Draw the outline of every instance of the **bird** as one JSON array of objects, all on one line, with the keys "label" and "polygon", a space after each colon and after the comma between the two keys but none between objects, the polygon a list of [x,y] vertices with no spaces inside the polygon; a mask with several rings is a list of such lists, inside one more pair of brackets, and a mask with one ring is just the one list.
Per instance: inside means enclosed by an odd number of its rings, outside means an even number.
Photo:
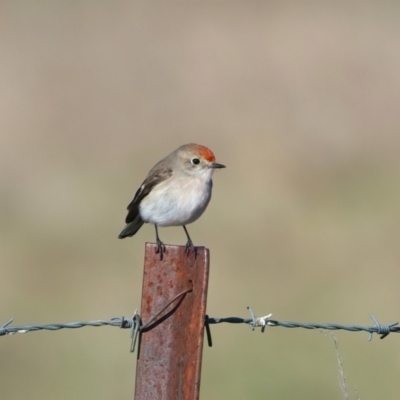
[{"label": "bird", "polygon": [[121,239],[135,235],[145,222],[155,225],[156,243],[156,253],[159,253],[161,261],[166,248],[159,236],[158,227],[182,226],[188,239],[184,251],[189,252],[193,245],[186,226],[199,218],[207,208],[211,197],[213,183],[212,178],[214,170],[227,167],[217,162],[214,154],[209,148],[198,144],[190,143],[181,146],[161,160],[151,169],[141,186],[137,190],[132,200],[127,207],[128,212],[125,220],[126,225],[118,236]]}]

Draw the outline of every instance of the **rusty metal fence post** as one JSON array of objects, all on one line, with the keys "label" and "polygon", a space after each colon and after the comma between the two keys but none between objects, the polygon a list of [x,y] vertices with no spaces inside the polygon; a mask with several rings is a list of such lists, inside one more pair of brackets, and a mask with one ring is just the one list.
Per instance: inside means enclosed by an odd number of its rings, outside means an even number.
[{"label": "rusty metal fence post", "polygon": [[[209,249],[197,247],[186,254],[184,246],[166,246],[166,251],[162,261],[156,251],[156,244],[146,243],[141,308],[141,320],[145,324],[169,303],[173,298],[178,297],[164,311],[141,332],[139,342],[134,400],[198,400],[199,396],[204,327],[209,271]],[[179,293],[191,290],[179,296]]]}]

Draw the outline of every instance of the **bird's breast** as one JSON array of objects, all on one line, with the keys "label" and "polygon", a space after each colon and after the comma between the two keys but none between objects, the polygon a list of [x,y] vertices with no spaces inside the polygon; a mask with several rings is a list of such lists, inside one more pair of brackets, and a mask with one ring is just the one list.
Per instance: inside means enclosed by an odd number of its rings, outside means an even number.
[{"label": "bird's breast", "polygon": [[176,226],[190,224],[199,218],[206,209],[211,197],[212,185],[211,179],[206,180],[193,177],[185,177],[184,179],[172,178],[156,186],[142,201],[139,207],[139,211],[143,220],[160,226]]}]

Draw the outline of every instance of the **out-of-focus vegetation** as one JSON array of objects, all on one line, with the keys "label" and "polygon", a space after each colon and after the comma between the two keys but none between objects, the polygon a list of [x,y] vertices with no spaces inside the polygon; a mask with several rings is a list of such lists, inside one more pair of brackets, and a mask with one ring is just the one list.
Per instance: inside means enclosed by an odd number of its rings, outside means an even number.
[{"label": "out-of-focus vegetation", "polygon": [[[371,312],[384,324],[399,319],[400,206],[400,5],[393,1],[339,2],[279,2],[261,1],[184,3],[180,2],[88,1],[82,2],[6,0],[1,3],[0,66],[0,324],[14,316],[16,324],[63,322],[131,315],[140,302],[144,241],[154,241],[153,227],[145,226],[133,239],[117,240],[129,200],[151,166],[182,143],[195,142],[209,146],[228,168],[215,175],[213,198],[205,215],[189,228],[194,242],[211,248],[211,273],[207,313],[212,316],[247,316],[246,306],[251,306],[259,316],[272,312],[278,320],[372,324],[368,316]],[[201,399],[291,398],[302,399],[341,399],[334,341],[319,332],[272,328],[262,335],[243,326],[212,326],[214,348],[204,350]],[[129,332],[107,327],[0,337],[1,399],[132,399],[136,356],[129,353]],[[336,334],[350,393],[356,387],[362,399],[393,398],[400,388],[400,338],[395,335],[368,343],[366,334],[341,332]],[[166,243],[186,243],[183,231],[177,227],[160,231]]]}]

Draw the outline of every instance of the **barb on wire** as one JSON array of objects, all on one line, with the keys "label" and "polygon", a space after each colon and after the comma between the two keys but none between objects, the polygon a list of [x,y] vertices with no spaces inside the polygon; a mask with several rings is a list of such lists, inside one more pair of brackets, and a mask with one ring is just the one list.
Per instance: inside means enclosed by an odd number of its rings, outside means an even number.
[{"label": "barb on wire", "polygon": [[[226,323],[239,324],[247,324],[253,331],[256,327],[260,327],[262,332],[268,327],[301,328],[305,329],[342,330],[353,332],[364,331],[369,333],[368,340],[371,340],[374,333],[378,334],[382,340],[391,333],[400,333],[400,327],[397,322],[386,325],[381,325],[374,316],[370,315],[374,323],[374,326],[348,325],[344,325],[329,323],[303,323],[287,321],[279,321],[271,319],[272,314],[257,318],[250,307],[247,308],[252,318],[229,317],[221,318],[211,318],[206,315],[205,322],[205,328],[209,346],[212,347],[212,342],[210,326],[212,324]],[[150,318],[150,320],[143,324],[139,315],[136,310],[133,316],[129,318],[121,317],[116,317],[109,320],[100,320],[77,322],[62,324],[32,325],[18,326],[10,326],[12,319],[0,326],[0,336],[11,335],[18,333],[24,333],[42,330],[56,331],[62,329],[75,329],[90,326],[94,327],[107,326],[113,326],[131,330],[131,352],[134,351],[137,338],[141,332],[149,328],[153,324],[157,322],[157,318],[173,303],[177,300],[181,298],[193,289],[187,289],[173,297],[169,302]]]},{"label": "barb on wire", "polygon": [[5,324],[0,327],[0,336],[7,335],[12,335],[18,333],[23,333],[32,332],[36,331],[43,330],[55,331],[63,329],[75,329],[84,327],[89,326],[97,327],[104,326],[113,326],[127,328],[131,328],[132,324],[132,319],[126,319],[123,317],[115,317],[108,321],[104,320],[99,320],[79,322],[74,322],[63,324],[32,325],[18,326],[8,326],[12,319]]},{"label": "barb on wire", "polygon": [[272,315],[271,313],[263,317],[256,318],[251,308],[249,307],[247,307],[247,308],[250,313],[252,318],[251,322],[249,322],[249,325],[252,331],[253,329],[254,331],[255,327],[261,327],[261,332],[263,333],[267,324],[268,324],[268,320]]},{"label": "barb on wire", "polygon": [[140,316],[136,309],[134,314],[131,318],[119,317],[115,317],[108,321],[102,320],[79,322],[75,322],[64,324],[32,325],[7,327],[14,320],[12,319],[0,326],[0,336],[31,332],[41,330],[48,330],[53,331],[63,329],[72,329],[81,328],[87,326],[97,327],[104,326],[115,326],[126,329],[131,329],[131,344],[130,351],[134,353],[135,346],[139,333],[149,328],[150,325],[154,324],[159,316],[174,302],[193,290],[192,288],[183,291],[176,295],[144,324],[142,324]]},{"label": "barb on wire", "polygon": [[[380,336],[381,334],[380,339],[384,339],[392,331],[391,328],[396,326],[399,323],[397,322],[393,323],[389,325],[381,325],[377,320],[371,313],[370,315],[371,319],[375,322],[374,328],[375,326],[377,329],[376,333]],[[371,341],[372,339],[372,334],[375,332],[370,331],[369,334],[368,341]]]},{"label": "barb on wire", "polygon": [[376,325],[372,326],[350,325],[332,324],[334,323],[303,323],[287,321],[279,321],[270,319],[272,313],[264,317],[256,318],[252,310],[248,307],[251,317],[246,319],[236,317],[218,318],[208,318],[207,322],[208,324],[231,323],[241,323],[248,324],[253,331],[255,327],[261,327],[262,333],[266,326],[274,327],[278,326],[288,328],[318,329],[331,330],[344,330],[352,332],[364,331],[369,333],[369,340],[371,340],[373,333],[377,333],[382,340],[391,333],[400,333],[400,327],[397,322],[391,324],[385,325],[380,324],[374,316],[370,315]]},{"label": "barb on wire", "polygon": [[13,320],[13,318],[11,318],[11,319],[1,326],[0,327],[0,336],[7,334],[7,332],[6,328]]}]

